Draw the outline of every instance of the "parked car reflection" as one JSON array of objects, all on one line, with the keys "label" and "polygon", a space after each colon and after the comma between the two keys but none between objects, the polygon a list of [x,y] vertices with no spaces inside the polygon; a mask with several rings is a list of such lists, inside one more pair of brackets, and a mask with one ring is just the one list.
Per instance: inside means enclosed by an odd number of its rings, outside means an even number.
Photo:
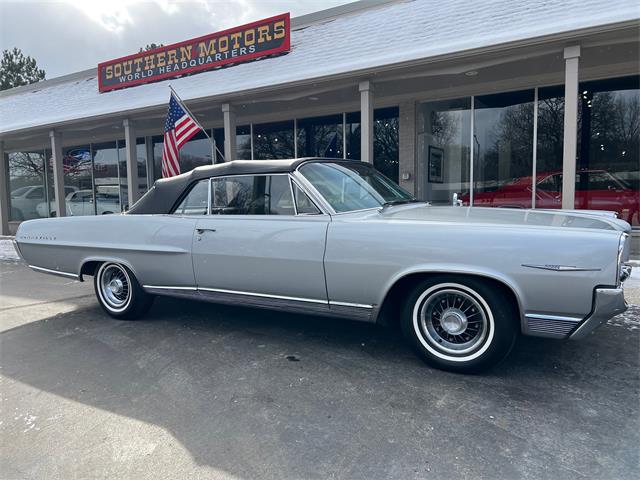
[{"label": "parked car reflection", "polygon": [[[106,187],[100,187],[95,194],[96,205],[94,209],[94,197],[92,189],[86,189],[74,191],[67,195],[65,200],[67,216],[99,215],[117,213],[121,212],[120,205],[120,200],[118,194],[118,186],[112,188]],[[57,216],[57,207],[54,200],[48,203],[44,202],[37,205],[37,212],[40,217],[45,217],[49,216],[53,217]]]},{"label": "parked car reflection", "polygon": [[[576,184],[575,209],[607,210],[617,212],[618,216],[633,225],[639,225],[638,213],[640,209],[640,194],[636,178],[635,186],[623,180],[616,174],[605,170],[593,169],[586,169],[576,173]],[[532,176],[523,176],[493,187],[485,186],[482,191],[475,190],[473,206],[525,208],[530,208],[532,199]],[[538,173],[536,180],[536,208],[554,209],[562,207],[562,183],[563,175],[561,171]],[[467,193],[460,197],[465,205],[469,204],[469,194]],[[632,175],[628,179],[633,180]]]}]

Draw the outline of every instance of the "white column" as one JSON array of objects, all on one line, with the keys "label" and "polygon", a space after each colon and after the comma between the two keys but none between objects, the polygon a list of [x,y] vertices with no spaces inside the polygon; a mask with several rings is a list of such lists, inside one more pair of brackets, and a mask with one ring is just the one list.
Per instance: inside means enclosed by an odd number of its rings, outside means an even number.
[{"label": "white column", "polygon": [[123,122],[125,133],[125,143],[126,159],[127,179],[128,205],[129,209],[139,198],[139,183],[137,159],[136,137],[133,122],[126,118]]},{"label": "white column", "polygon": [[[398,134],[399,144],[399,181],[400,185],[410,192],[416,195],[423,193],[421,188],[417,180],[416,155],[416,106],[414,102],[399,103],[399,130]],[[419,171],[426,172],[427,168],[424,166]],[[421,179],[420,184],[424,183]]]},{"label": "white column", "polygon": [[10,235],[9,226],[10,204],[9,186],[10,188],[9,182],[8,159],[4,151],[4,142],[0,139],[0,235]]},{"label": "white column", "polygon": [[564,48],[565,68],[565,95],[564,128],[563,163],[562,208],[567,209],[573,209],[575,204],[575,178],[576,172],[577,138],[578,112],[578,87],[579,77],[578,72],[580,52],[580,46],[572,46]]},{"label": "white column", "polygon": [[373,164],[373,160],[374,118],[373,106],[374,102],[373,91],[373,83],[370,81],[362,81],[359,85],[361,104],[361,123],[360,127],[361,135],[361,161]]},{"label": "white column", "polygon": [[64,175],[62,149],[62,141],[61,134],[52,129],[49,133],[50,137],[53,166],[54,193],[55,203],[54,209],[58,217],[66,216],[66,208],[64,184]]},{"label": "white column", "polygon": [[222,105],[224,129],[224,139],[225,154],[224,152],[225,161],[231,161],[237,159],[236,136],[236,121],[235,110],[231,104],[226,103]]}]

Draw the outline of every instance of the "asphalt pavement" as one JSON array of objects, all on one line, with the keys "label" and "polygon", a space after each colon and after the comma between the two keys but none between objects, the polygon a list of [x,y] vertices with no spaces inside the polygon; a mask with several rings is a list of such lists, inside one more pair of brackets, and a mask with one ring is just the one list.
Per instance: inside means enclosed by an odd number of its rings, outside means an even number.
[{"label": "asphalt pavement", "polygon": [[97,305],[90,282],[82,283],[32,272],[18,261],[0,261],[0,475],[1,479],[186,478],[245,479],[448,479],[453,478],[486,479],[634,479],[640,469],[640,307],[635,306],[580,343],[523,338],[505,363],[487,374],[470,377],[430,369],[408,350],[397,331],[359,323],[160,298],[144,320],[125,322],[109,318]]}]

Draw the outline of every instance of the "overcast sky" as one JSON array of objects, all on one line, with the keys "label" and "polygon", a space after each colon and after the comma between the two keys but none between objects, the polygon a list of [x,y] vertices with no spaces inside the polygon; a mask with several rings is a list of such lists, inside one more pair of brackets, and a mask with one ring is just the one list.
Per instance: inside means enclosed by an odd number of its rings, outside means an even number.
[{"label": "overcast sky", "polygon": [[99,62],[137,52],[139,48],[151,43],[172,43],[203,35],[289,11],[293,17],[347,3],[353,0],[224,0],[180,1],[165,0],[131,1],[118,0],[14,1],[0,0],[0,50],[18,47],[27,55],[34,57],[40,67],[45,69],[47,79],[97,66]]}]

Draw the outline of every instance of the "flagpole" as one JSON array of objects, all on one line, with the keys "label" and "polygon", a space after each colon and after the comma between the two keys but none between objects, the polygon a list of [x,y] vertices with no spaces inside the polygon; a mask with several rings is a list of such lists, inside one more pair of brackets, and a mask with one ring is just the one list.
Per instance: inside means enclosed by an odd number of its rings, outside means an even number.
[{"label": "flagpole", "polygon": [[[192,117],[194,121],[203,132],[207,138],[211,141],[212,146],[222,158],[223,162],[225,161],[225,157],[217,146],[213,139],[207,134],[207,130],[202,126],[197,118],[186,106],[180,97],[170,84],[168,86],[173,94],[175,95],[179,103],[184,110]],[[211,160],[215,162],[215,156]]]}]

